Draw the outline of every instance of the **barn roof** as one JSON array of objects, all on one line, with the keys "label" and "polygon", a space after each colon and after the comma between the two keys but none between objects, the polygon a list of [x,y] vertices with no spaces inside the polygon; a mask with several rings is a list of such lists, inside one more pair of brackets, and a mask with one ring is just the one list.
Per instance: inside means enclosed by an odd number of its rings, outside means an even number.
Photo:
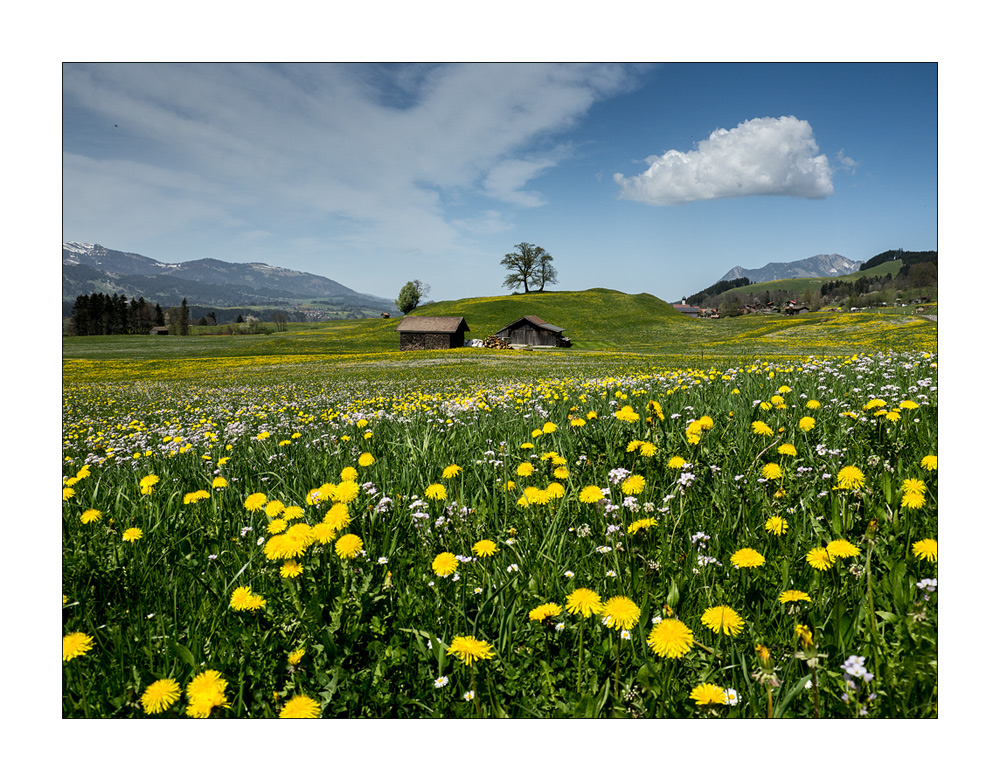
[{"label": "barn roof", "polygon": [[429,333],[457,333],[470,330],[468,325],[463,317],[404,316],[396,328],[396,332]]},{"label": "barn roof", "polygon": [[527,321],[543,330],[549,331],[555,333],[560,333],[567,330],[550,324],[535,315],[529,315],[520,318],[509,324],[502,329],[501,330],[509,329],[523,321]]}]

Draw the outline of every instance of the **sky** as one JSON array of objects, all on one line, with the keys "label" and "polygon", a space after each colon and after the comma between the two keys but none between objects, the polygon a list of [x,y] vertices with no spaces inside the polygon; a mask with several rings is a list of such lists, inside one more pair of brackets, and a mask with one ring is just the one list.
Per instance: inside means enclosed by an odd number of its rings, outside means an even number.
[{"label": "sky", "polygon": [[323,275],[358,291],[394,300],[406,280],[423,280],[433,301],[504,294],[502,258],[523,241],[543,247],[553,257],[559,291],[603,287],[675,301],[711,285],[737,265],[749,268],[835,253],[860,262],[888,249],[938,249],[938,63],[717,63],[713,64],[515,63],[432,64],[66,63],[62,65],[62,240],[99,244],[173,264],[209,256],[231,262],[259,262]]}]

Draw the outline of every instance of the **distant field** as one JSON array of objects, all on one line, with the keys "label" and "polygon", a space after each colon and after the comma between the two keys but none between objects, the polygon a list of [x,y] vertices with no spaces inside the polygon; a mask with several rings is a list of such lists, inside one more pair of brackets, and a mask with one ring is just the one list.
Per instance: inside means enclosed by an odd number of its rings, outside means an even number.
[{"label": "distant field", "polygon": [[844,314],[825,312],[793,316],[759,315],[714,320],[687,318],[656,297],[598,289],[581,291],[470,299],[419,306],[414,315],[462,315],[470,326],[469,338],[485,337],[525,314],[534,314],[562,328],[574,344],[570,350],[498,351],[466,348],[446,351],[400,352],[396,328],[400,318],[338,321],[327,323],[289,324],[286,331],[257,336],[77,337],[63,339],[63,374],[65,382],[200,379],[219,381],[241,374],[279,378],[326,376],[332,371],[349,374],[353,367],[373,367],[391,376],[408,374],[416,366],[422,374],[523,375],[592,371],[615,366],[657,366],[662,367],[727,365],[758,358],[771,359],[909,350],[937,351],[937,324],[902,308]]}]

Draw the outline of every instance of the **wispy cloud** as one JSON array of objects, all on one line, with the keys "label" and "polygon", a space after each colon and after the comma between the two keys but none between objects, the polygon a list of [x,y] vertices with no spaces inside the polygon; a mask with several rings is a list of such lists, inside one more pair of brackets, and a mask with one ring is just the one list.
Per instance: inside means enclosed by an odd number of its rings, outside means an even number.
[{"label": "wispy cloud", "polygon": [[730,130],[717,129],[706,139],[698,142],[697,148],[685,153],[672,149],[661,155],[646,158],[647,170],[630,178],[617,172],[613,177],[620,188],[620,197],[649,204],[668,205],[694,201],[760,195],[823,198],[833,193],[831,169],[826,156],[820,154],[809,122],[790,116],[777,118],[763,117],[749,120]]},{"label": "wispy cloud", "polygon": [[[503,209],[536,207],[546,202],[530,182],[570,153],[554,136],[574,125],[594,103],[629,87],[631,71],[627,66],[570,64],[527,65],[479,64],[396,66],[73,64],[64,67],[64,117],[87,123],[88,133],[73,134],[64,156],[65,226],[80,240],[102,240],[101,225],[116,221],[152,233],[175,231],[202,218],[239,227],[242,236],[276,227],[255,221],[254,214],[273,220],[337,224],[338,239],[359,245],[435,252],[458,245],[467,233],[504,223]],[[483,204],[454,215],[444,207],[458,200]]]}]

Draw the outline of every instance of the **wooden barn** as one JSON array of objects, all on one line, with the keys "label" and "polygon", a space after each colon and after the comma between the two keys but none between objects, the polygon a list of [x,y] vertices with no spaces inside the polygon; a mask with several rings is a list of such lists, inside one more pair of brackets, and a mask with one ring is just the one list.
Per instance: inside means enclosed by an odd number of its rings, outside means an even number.
[{"label": "wooden barn", "polygon": [[528,315],[508,325],[496,333],[497,337],[507,339],[511,345],[566,347],[571,347],[571,340],[560,335],[566,330],[553,325],[534,315]]},{"label": "wooden barn", "polygon": [[464,335],[470,328],[463,317],[404,316],[395,330],[400,333],[400,350],[413,350],[446,349],[463,347],[465,339]]}]

